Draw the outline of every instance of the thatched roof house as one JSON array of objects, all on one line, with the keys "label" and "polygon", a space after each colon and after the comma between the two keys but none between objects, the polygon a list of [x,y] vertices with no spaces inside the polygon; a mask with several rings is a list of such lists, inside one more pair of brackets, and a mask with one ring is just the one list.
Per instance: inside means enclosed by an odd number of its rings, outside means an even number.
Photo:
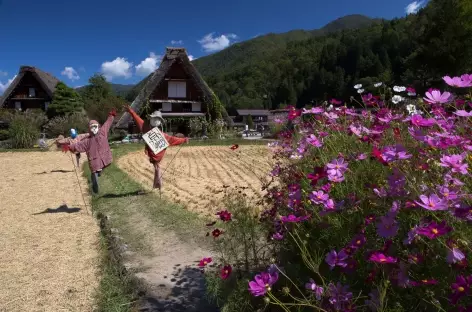
[{"label": "thatched roof house", "polygon": [[0,107],[4,108],[19,109],[23,109],[33,108],[46,110],[48,105],[52,100],[53,94],[57,85],[60,80],[48,73],[43,71],[38,68],[30,66],[21,66],[19,72],[8,88],[5,91],[3,95],[0,99]]},{"label": "thatched roof house", "polygon": [[[189,59],[185,48],[178,48],[168,47],[159,67],[151,76],[132,103],[131,107],[142,116],[155,110],[160,110],[164,119],[183,120],[193,117],[205,117],[212,120],[219,118],[223,118],[231,122],[225,109],[217,97],[207,84]],[[126,129],[132,121],[131,116],[126,112],[120,119],[115,127],[119,128]],[[180,125],[176,131],[184,133],[186,125]]]}]

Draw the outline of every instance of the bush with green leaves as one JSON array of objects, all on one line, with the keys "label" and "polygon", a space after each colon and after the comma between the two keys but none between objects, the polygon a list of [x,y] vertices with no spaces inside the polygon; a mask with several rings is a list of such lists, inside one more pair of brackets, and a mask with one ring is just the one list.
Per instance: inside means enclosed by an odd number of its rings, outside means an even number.
[{"label": "bush with green leaves", "polygon": [[83,101],[81,97],[74,89],[69,87],[63,83],[59,82],[53,95],[53,99],[51,103],[48,107],[47,114],[49,118],[53,118],[57,116],[62,116],[72,114],[70,113],[80,112],[84,110],[84,105]]},{"label": "bush with green leaves", "polygon": [[41,111],[27,111],[23,113],[19,112],[16,113],[11,117],[8,132],[8,136],[11,141],[11,147],[20,149],[21,148],[30,148],[34,146],[40,138],[41,128],[47,120],[45,114]]},{"label": "bush with green leaves", "polygon": [[46,133],[51,137],[56,137],[60,135],[63,135],[67,137],[70,135],[70,129],[73,128],[77,130],[77,133],[88,133],[88,119],[86,115],[80,112],[76,112],[65,116],[58,116],[50,120],[45,126]]}]

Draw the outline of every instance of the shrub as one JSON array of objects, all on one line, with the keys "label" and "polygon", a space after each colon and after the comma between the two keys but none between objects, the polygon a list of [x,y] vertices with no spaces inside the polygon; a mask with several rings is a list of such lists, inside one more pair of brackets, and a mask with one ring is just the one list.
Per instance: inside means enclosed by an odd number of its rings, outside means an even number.
[{"label": "shrub", "polygon": [[6,129],[0,129],[0,141],[3,141],[8,139],[9,137],[9,131]]},{"label": "shrub", "polygon": [[40,127],[39,125],[43,123],[41,116],[39,114],[29,113],[16,113],[11,119],[9,128],[8,132],[8,136],[11,141],[11,148],[29,148],[33,147],[36,143],[40,136]]},{"label": "shrub", "polygon": [[77,112],[69,115],[63,116],[59,116],[52,119],[46,124],[45,128],[48,135],[52,137],[56,137],[59,135],[63,135],[67,137],[70,135],[70,129],[72,128],[76,129],[79,134],[88,132],[88,118],[82,113]]},{"label": "shrub", "polygon": [[[424,101],[417,99],[413,89],[394,86],[392,96],[365,94],[360,90],[362,106],[374,108],[359,113],[334,100],[331,107],[302,110],[291,108],[288,118],[292,125],[280,134],[279,141],[270,145],[278,162],[271,174],[277,183],[269,186],[265,201],[270,207],[262,212],[260,229],[265,229],[272,249],[276,251],[275,261],[270,267],[267,261],[264,268],[255,264],[248,271],[260,270],[246,286],[256,300],[255,309],[269,305],[277,311],[462,311],[472,308],[472,270],[469,264],[472,211],[470,192],[472,184],[469,169],[472,158],[470,95],[461,97],[437,90],[427,91]],[[450,84],[472,86],[472,76],[465,75],[452,81],[445,79]],[[226,295],[228,307],[242,299]]]}]

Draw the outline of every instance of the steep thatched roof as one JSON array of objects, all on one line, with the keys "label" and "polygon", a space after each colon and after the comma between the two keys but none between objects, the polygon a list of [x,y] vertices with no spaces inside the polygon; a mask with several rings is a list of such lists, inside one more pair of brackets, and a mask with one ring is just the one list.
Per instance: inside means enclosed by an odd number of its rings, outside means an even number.
[{"label": "steep thatched roof", "polygon": [[[165,76],[175,62],[176,63],[181,64],[186,73],[191,77],[197,87],[203,92],[204,100],[208,105],[211,117],[216,118],[219,112],[223,118],[228,119],[227,113],[225,109],[221,104],[216,96],[190,61],[185,48],[180,48],[166,47],[166,54],[165,54],[158,69],[153,73],[130,106],[137,112],[140,112],[142,108],[147,102],[152,93],[161,82],[164,81]],[[130,114],[125,113],[118,122],[116,126],[118,128],[126,128],[131,119]]]},{"label": "steep thatched roof", "polygon": [[41,85],[48,95],[52,97],[55,90],[56,86],[60,81],[55,77],[50,74],[43,71],[38,68],[30,66],[21,66],[19,72],[8,88],[5,91],[3,95],[0,99],[0,107],[2,107],[4,103],[10,96],[13,91],[19,84],[26,73],[32,73],[33,75]]}]

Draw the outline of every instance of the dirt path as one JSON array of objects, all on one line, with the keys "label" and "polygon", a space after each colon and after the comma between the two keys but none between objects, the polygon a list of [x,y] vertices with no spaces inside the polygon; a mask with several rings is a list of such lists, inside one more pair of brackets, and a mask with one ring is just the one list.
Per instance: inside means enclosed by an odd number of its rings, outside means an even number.
[{"label": "dirt path", "polygon": [[[0,153],[0,170],[1,174],[0,185],[0,311],[92,311],[94,303],[94,292],[98,284],[97,270],[98,260],[98,242],[99,232],[98,227],[92,216],[87,214],[70,157],[60,152],[15,152],[13,153]],[[79,172],[82,187],[88,185]]]},{"label": "dirt path", "polygon": [[[145,237],[150,251],[147,255],[129,252],[127,257],[129,266],[140,271],[137,276],[143,280],[149,289],[149,296],[145,298],[140,306],[141,311],[165,311],[176,312],[219,311],[205,300],[204,276],[198,267],[198,261],[204,257],[215,256],[204,243],[205,233],[199,231],[198,226],[203,231],[205,222],[201,221],[193,233],[193,242],[184,241],[164,224],[162,218],[158,216],[152,222],[142,209],[134,210],[132,223],[137,231],[134,236]],[[215,218],[215,212],[223,208],[222,203],[224,189],[236,189],[250,196],[261,194],[261,178],[267,176],[270,166],[270,161],[266,146],[241,146],[237,151],[233,151],[226,146],[183,147],[172,163],[168,165],[180,148],[175,147],[168,150],[161,166],[165,171],[163,179],[163,196],[170,201],[183,205],[187,210],[205,217]],[[143,152],[139,151],[121,157],[118,161],[118,166],[148,189],[152,186],[153,169]],[[156,191],[153,195],[145,195],[159,197]]]}]

